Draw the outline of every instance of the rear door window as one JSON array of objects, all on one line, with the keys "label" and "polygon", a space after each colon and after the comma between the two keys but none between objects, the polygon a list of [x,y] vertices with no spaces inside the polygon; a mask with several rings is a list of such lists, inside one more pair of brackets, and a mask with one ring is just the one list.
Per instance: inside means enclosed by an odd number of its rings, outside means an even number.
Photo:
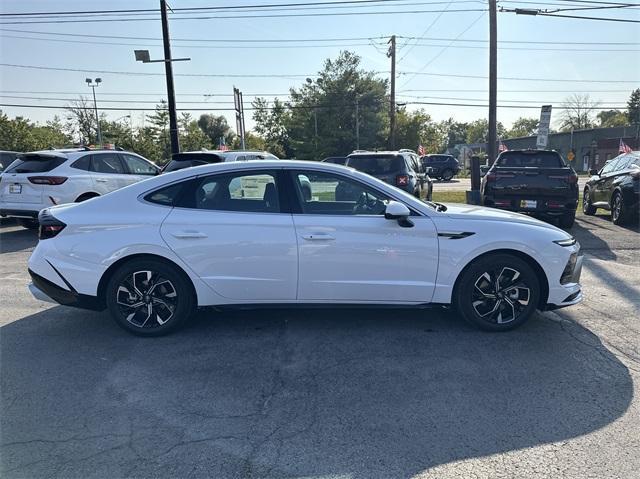
[{"label": "rear door window", "polygon": [[110,153],[103,153],[105,154],[92,155],[91,164],[91,171],[98,173],[109,174],[124,174],[125,170],[118,154]]},{"label": "rear door window", "polygon": [[125,163],[130,174],[141,175],[153,175],[157,174],[157,169],[153,165],[146,161],[142,159],[135,156],[126,154],[121,155]]},{"label": "rear door window", "polygon": [[89,155],[85,155],[71,164],[71,167],[81,170],[89,171],[91,167],[91,156]]},{"label": "rear door window", "polygon": [[6,171],[6,173],[39,173],[48,172],[59,166],[65,162],[67,158],[50,155],[34,154],[26,154],[17,158]]}]

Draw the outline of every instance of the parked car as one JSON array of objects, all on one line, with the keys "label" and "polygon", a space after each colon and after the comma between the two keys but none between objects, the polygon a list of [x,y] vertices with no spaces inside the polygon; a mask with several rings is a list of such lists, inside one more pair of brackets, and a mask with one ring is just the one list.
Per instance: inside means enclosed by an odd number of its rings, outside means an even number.
[{"label": "parked car", "polygon": [[5,170],[0,178],[0,217],[15,217],[22,226],[29,228],[37,228],[39,211],[50,206],[83,201],[108,193],[159,173],[159,168],[148,160],[134,153],[110,150],[93,150],[83,149],[48,150],[22,154]]},{"label": "parked car", "polygon": [[21,153],[10,151],[0,151],[0,173],[2,173],[17,157]]},{"label": "parked car", "polygon": [[529,214],[548,219],[558,219],[561,227],[570,228],[574,223],[578,199],[578,177],[574,169],[567,165],[559,153],[548,150],[512,150],[501,153],[482,180],[481,187],[482,205]]},{"label": "parked car", "polygon": [[457,159],[451,155],[439,154],[428,154],[420,158],[423,167],[431,167],[431,176],[440,180],[449,181],[460,172],[461,168]]},{"label": "parked car", "polygon": [[634,221],[638,221],[640,198],[640,150],[625,154],[622,154],[608,162],[600,171],[590,170],[591,178],[585,183],[583,198],[583,212],[587,215],[594,215],[599,207],[611,211],[613,224],[621,225]]},{"label": "parked car", "polygon": [[345,165],[347,160],[347,157],[327,157],[322,160],[322,162],[328,163],[341,165]]},{"label": "parked car", "polygon": [[432,181],[424,171],[420,163],[419,158],[415,153],[391,151],[383,152],[355,152],[348,155],[346,165],[371,175],[403,190],[420,199],[424,195],[427,200],[431,200],[433,188]]},{"label": "parked car", "polygon": [[173,154],[171,160],[162,168],[162,173],[165,173],[194,166],[232,161],[238,161],[261,160],[267,159],[274,160],[279,158],[274,155],[265,151],[241,150],[226,151],[218,150],[201,150],[203,151],[184,152]]},{"label": "parked car", "polygon": [[[85,203],[49,208],[40,213],[40,240],[27,263],[32,281],[29,288],[36,298],[65,305],[108,310],[115,321],[129,332],[147,336],[165,334],[184,324],[198,306],[223,306],[267,304],[322,304],[333,308],[342,304],[413,306],[420,307],[454,305],[463,317],[480,328],[498,332],[522,325],[536,309],[553,309],[575,304],[583,299],[579,282],[582,260],[575,238],[558,228],[523,215],[469,205],[428,203],[369,175],[348,168],[319,162],[269,160],[261,162],[233,162],[185,169],[157,177]],[[355,200],[337,200],[338,189],[344,184],[360,193]],[[303,177],[312,185],[311,199],[301,193]],[[242,185],[239,191],[231,187],[233,183]]]}]

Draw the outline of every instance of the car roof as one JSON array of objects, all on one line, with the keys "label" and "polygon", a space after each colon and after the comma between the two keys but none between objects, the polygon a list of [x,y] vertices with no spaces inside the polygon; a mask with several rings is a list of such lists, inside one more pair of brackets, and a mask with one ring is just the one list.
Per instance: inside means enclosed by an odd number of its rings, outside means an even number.
[{"label": "car roof", "polygon": [[410,152],[390,151],[358,151],[347,155],[347,157],[366,156],[386,156],[393,155],[400,156],[404,154]]}]

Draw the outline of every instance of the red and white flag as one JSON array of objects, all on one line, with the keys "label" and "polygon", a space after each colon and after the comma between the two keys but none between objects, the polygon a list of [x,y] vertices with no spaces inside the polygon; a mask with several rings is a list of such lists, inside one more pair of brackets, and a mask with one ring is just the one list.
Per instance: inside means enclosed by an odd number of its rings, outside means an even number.
[{"label": "red and white flag", "polygon": [[499,143],[498,151],[500,152],[504,152],[509,151],[506,145],[500,140]]},{"label": "red and white flag", "polygon": [[620,139],[619,148],[619,153],[629,153],[633,150],[625,143],[624,143],[622,139]]},{"label": "red and white flag", "polygon": [[424,146],[420,144],[418,147],[418,155],[423,156],[424,156],[426,152]]},{"label": "red and white flag", "polygon": [[220,137],[218,150],[223,151],[228,151],[229,149],[226,144],[225,139],[224,137]]}]

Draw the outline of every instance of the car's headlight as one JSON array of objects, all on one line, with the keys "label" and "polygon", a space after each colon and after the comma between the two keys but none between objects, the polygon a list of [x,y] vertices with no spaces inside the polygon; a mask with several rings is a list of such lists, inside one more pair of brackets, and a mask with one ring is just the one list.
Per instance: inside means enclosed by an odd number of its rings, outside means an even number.
[{"label": "car's headlight", "polygon": [[572,246],[576,244],[576,239],[572,237],[568,239],[556,240],[552,241],[559,245],[564,247],[568,247]]}]

